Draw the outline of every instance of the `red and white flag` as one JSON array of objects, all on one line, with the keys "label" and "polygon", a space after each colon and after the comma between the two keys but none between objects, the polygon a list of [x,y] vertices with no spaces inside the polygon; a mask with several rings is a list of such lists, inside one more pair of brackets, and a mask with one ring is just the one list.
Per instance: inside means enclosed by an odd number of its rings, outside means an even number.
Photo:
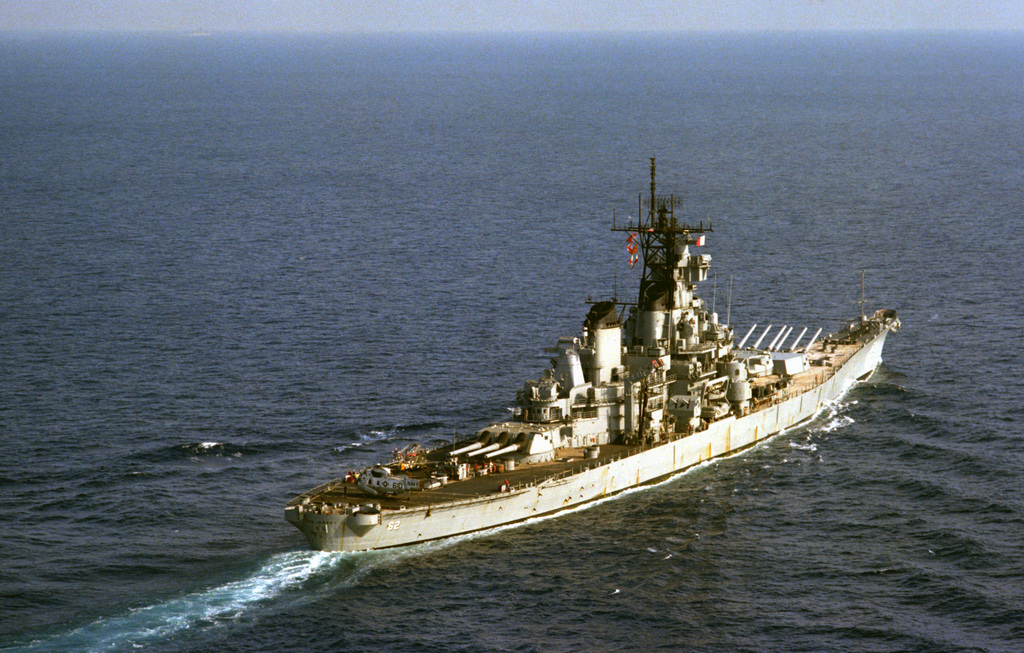
[{"label": "red and white flag", "polygon": [[705,235],[701,234],[702,235],[698,236],[693,244],[696,246],[701,247],[699,246],[704,246],[705,242]]},{"label": "red and white flag", "polygon": [[626,249],[630,256],[630,265],[632,269],[638,260],[638,248],[636,240],[639,234],[635,233],[631,233],[627,238],[627,244]]}]

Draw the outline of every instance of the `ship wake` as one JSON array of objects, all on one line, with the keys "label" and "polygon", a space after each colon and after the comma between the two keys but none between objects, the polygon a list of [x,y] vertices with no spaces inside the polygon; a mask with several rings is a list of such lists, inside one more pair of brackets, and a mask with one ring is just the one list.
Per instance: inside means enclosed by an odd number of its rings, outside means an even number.
[{"label": "ship wake", "polygon": [[[235,621],[258,605],[305,585],[313,578],[334,577],[334,573],[345,569],[353,554],[314,552],[289,552],[272,556],[260,569],[245,578],[142,607],[135,608],[120,616],[101,618],[88,625],[63,633],[35,640],[4,651],[114,651],[138,649],[195,629],[204,629]],[[353,583],[360,574],[352,574],[350,579]]]}]

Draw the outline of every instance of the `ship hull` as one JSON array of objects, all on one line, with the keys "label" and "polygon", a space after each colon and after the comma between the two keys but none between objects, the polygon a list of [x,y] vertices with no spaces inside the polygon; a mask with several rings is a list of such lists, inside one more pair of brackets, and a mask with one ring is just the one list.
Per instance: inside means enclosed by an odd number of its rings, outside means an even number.
[{"label": "ship hull", "polygon": [[839,368],[821,371],[820,381],[804,392],[776,400],[774,404],[744,416],[731,416],[712,423],[705,429],[689,435],[679,435],[633,454],[609,461],[595,461],[591,467],[563,477],[550,479],[510,491],[413,509],[390,511],[373,516],[366,516],[358,523],[346,514],[329,514],[304,511],[298,506],[289,506],[285,517],[303,532],[314,549],[333,551],[358,551],[398,547],[465,534],[511,524],[579,507],[639,486],[656,483],[709,460],[734,454],[811,419],[826,405],[842,396],[852,385],[867,378],[880,362],[888,328],[868,341]]}]

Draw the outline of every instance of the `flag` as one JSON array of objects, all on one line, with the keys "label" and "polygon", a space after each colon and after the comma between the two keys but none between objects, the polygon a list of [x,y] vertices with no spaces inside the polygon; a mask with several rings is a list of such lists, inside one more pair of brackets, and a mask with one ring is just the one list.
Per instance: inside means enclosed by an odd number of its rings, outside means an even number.
[{"label": "flag", "polygon": [[632,269],[638,260],[638,248],[636,240],[638,236],[638,234],[634,232],[629,234],[627,238],[627,244],[626,249],[630,256],[630,265]]},{"label": "flag", "polygon": [[696,246],[704,246],[705,242],[705,237],[702,233],[702,235],[698,236],[693,244]]}]

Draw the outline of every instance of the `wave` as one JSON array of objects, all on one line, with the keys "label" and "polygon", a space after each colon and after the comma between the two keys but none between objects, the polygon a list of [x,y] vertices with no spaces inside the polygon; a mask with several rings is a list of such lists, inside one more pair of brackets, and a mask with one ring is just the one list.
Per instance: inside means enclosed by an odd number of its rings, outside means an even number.
[{"label": "wave", "polygon": [[132,454],[129,458],[134,461],[155,464],[185,460],[194,460],[211,458],[240,458],[247,455],[255,455],[262,452],[261,447],[244,444],[238,444],[228,441],[204,440],[154,448]]},{"label": "wave", "polygon": [[807,431],[811,434],[830,433],[855,423],[854,419],[848,414],[850,408],[857,405],[860,401],[856,400],[845,401],[838,399],[823,406]]},{"label": "wave", "polygon": [[[376,449],[375,444],[392,441],[397,442],[413,442],[405,435],[410,434],[428,434],[432,432],[436,433],[446,425],[439,422],[426,422],[424,423],[404,424],[400,423],[387,427],[366,427],[355,430],[344,438],[348,441],[333,447],[335,452],[344,454],[367,449]],[[436,437],[430,440],[425,440],[420,444],[431,445],[442,440]]]},{"label": "wave", "polygon": [[193,628],[202,628],[236,620],[253,607],[301,585],[314,576],[320,576],[342,566],[353,554],[317,552],[290,552],[272,556],[264,566],[249,577],[148,606],[133,609],[121,616],[104,618],[66,633],[36,640],[24,645],[2,649],[6,652],[28,653],[58,651],[114,651],[135,649],[170,637]]},{"label": "wave", "polygon": [[801,443],[790,441],[789,445],[791,448],[806,451],[813,452],[817,451],[817,445],[809,441],[806,443]]},{"label": "wave", "polygon": [[300,602],[316,600],[325,589],[333,595],[340,586],[352,586],[368,573],[382,566],[449,547],[464,541],[490,536],[507,529],[552,518],[544,516],[513,524],[388,551],[340,552],[307,551],[289,552],[274,555],[257,571],[245,578],[131,610],[119,616],[101,618],[85,626],[66,632],[0,647],[3,653],[40,653],[63,652],[113,653],[144,648],[184,636],[190,631],[229,625],[243,620],[248,613],[274,600],[280,600],[295,590],[303,590],[292,595]]},{"label": "wave", "polygon": [[398,427],[393,427],[389,429],[362,429],[347,435],[345,438],[348,442],[334,446],[332,450],[343,455],[361,450],[375,450],[377,443],[384,442],[391,439],[399,432]]},{"label": "wave", "polygon": [[819,432],[826,433],[830,433],[855,423],[855,420],[851,417],[847,415],[842,415],[829,420],[818,429]]}]

